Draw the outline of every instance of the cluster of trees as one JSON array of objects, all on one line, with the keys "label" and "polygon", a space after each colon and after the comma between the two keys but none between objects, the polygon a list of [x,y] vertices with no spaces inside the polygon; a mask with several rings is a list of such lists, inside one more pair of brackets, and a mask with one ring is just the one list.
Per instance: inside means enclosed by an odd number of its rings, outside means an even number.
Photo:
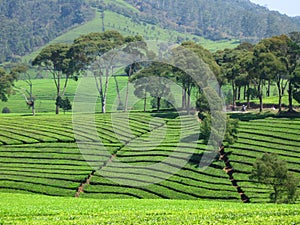
[{"label": "cluster of trees", "polygon": [[65,1],[59,0],[32,0],[28,1],[18,0],[2,0],[0,6],[0,16],[1,20],[0,35],[0,63],[8,61],[18,60],[18,57],[33,51],[37,48],[46,44],[62,33],[69,29],[75,25],[80,24],[92,18],[93,18],[93,13],[88,4],[82,0],[69,0]]},{"label": "cluster of trees", "polygon": [[[125,0],[129,3],[134,6],[142,12],[139,16],[139,20],[143,20],[151,23],[156,24],[183,32],[191,33],[208,38],[213,40],[231,37],[256,41],[260,39],[294,31],[299,29],[300,25],[300,18],[291,18],[277,12],[269,11],[268,9],[254,4],[249,1],[241,0],[216,0],[212,1],[206,0],[191,0],[186,2],[174,0],[147,0],[143,1],[137,0]],[[136,14],[131,15],[136,17]]]},{"label": "cluster of trees", "polygon": [[[243,43],[233,49],[226,49],[212,53],[207,50],[200,45],[190,41],[182,43],[180,47],[187,49],[202,59],[217,79],[220,86],[220,96],[222,96],[221,87],[229,83],[232,88],[232,107],[235,111],[237,100],[244,101],[250,106],[251,97],[260,98],[260,108],[262,112],[264,91],[270,96],[270,88],[272,84],[276,84],[278,91],[278,107],[280,112],[282,108],[282,96],[286,91],[289,96],[289,110],[293,111],[293,98],[300,102],[300,66],[299,62],[300,54],[300,33],[294,31],[290,36],[282,35],[264,39],[257,44]],[[114,65],[116,54],[113,50],[127,45],[125,51],[154,58],[153,53],[148,51],[146,44],[141,36],[129,36],[125,37],[116,31],[108,31],[100,33],[92,33],[78,37],[72,44],[53,44],[44,48],[32,62],[33,66],[41,67],[51,73],[56,87],[56,101],[64,98],[69,79],[77,80],[82,72],[98,63],[97,69],[94,73],[95,82],[101,101],[103,114],[106,110],[106,101],[112,69]],[[191,110],[191,93],[198,93],[198,99],[203,94],[195,80],[187,72],[173,66],[160,63],[138,62],[128,65],[125,71],[128,77],[128,82],[133,82],[136,88],[135,95],[144,100],[145,104],[148,96],[156,99],[155,105],[159,112],[162,97],[167,97],[170,92],[170,84],[166,80],[172,80],[182,87],[182,109]],[[188,53],[184,59],[178,58],[174,65],[186,64],[189,60],[192,67],[194,61]],[[125,102],[121,102],[117,81],[115,78],[120,107],[127,111],[128,98],[127,92]],[[13,73],[26,73],[27,69],[19,66]],[[137,42],[145,43],[135,47],[127,44]],[[31,103],[33,100],[31,90],[28,94]],[[56,104],[56,113],[59,114],[60,105]],[[32,91],[32,80],[27,79],[29,85]],[[197,101],[197,105],[201,105],[201,101]],[[155,82],[152,77],[156,77]]]},{"label": "cluster of trees", "polygon": [[226,49],[215,53],[216,62],[221,66],[222,75],[220,85],[221,85],[225,82],[231,83],[233,95],[232,103],[233,111],[236,107],[236,100],[241,100],[242,87],[244,91],[244,96],[247,100],[247,106],[250,107],[250,100],[251,96],[259,98],[260,102],[260,112],[263,108],[263,99],[265,87],[266,87],[266,95],[270,96],[271,89],[270,91],[271,84],[276,84],[278,91],[278,108],[280,112],[282,108],[282,97],[285,91],[287,91],[289,96],[289,111],[293,111],[293,97],[300,103],[299,94],[299,88],[300,76],[299,71],[300,67],[299,63],[300,53],[300,33],[294,32],[288,36],[286,35],[276,36],[264,39],[254,46],[248,43],[243,43],[234,49]]},{"label": "cluster of trees", "polygon": [[43,49],[36,58],[32,61],[32,65],[42,67],[51,73],[56,89],[56,114],[59,114],[59,109],[62,108],[60,103],[64,96],[66,91],[69,79],[73,79],[77,80],[81,72],[92,66],[96,66],[95,70],[93,73],[95,80],[95,84],[100,96],[102,107],[102,112],[106,113],[106,105],[107,93],[111,74],[111,70],[113,66],[113,60],[115,56],[114,52],[111,51],[127,43],[143,40],[141,36],[131,36],[125,37],[116,31],[108,31],[100,33],[92,33],[78,37],[72,44],[52,44]]}]

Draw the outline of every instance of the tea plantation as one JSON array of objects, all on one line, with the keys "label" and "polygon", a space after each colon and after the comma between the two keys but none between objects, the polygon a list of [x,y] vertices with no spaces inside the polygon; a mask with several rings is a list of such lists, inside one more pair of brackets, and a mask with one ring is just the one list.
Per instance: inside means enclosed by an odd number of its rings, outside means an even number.
[{"label": "tea plantation", "polygon": [[[89,115],[83,115],[78,118],[80,129],[73,130],[71,115],[39,115],[35,117],[17,115],[1,116],[0,125],[0,154],[0,192],[34,193],[47,195],[105,199],[109,198],[174,199],[199,199],[203,200],[208,199],[239,202],[239,197],[223,169],[224,165],[213,155],[213,162],[206,168],[198,168],[201,158],[206,151],[206,147],[197,137],[199,129],[193,117],[179,116],[175,113],[155,114],[130,112],[128,118],[128,126],[126,126],[124,114],[115,113],[103,115],[99,114],[95,116],[97,134],[92,134],[90,128]],[[300,178],[300,139],[299,135],[300,125],[300,119],[274,118],[270,117],[248,121],[239,121],[239,141],[226,150],[235,170],[235,177],[240,185],[253,202],[261,203],[268,202],[271,191],[270,187],[258,185],[248,180],[255,159],[262,156],[266,152],[278,153],[279,157],[287,162],[289,170]]]}]

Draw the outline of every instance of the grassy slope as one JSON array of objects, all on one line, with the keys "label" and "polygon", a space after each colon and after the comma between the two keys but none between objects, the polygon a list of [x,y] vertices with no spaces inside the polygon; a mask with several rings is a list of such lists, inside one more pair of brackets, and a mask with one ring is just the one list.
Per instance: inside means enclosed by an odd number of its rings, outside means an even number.
[{"label": "grassy slope", "polygon": [[103,200],[81,199],[62,198],[39,196],[0,193],[1,202],[0,209],[0,224],[94,224],[197,224],[278,224],[297,224],[300,220],[299,209],[298,205],[265,205],[267,204],[243,205],[240,203],[225,203],[209,201],[189,201],[167,200]]},{"label": "grassy slope", "polygon": [[[163,29],[158,26],[142,23],[144,24],[137,23],[133,21],[129,18],[117,13],[109,11],[105,11],[105,30],[117,30],[124,35],[134,35],[138,34],[143,36],[147,40],[154,40],[167,41],[172,43],[177,42],[177,37],[190,40],[195,40],[211,51],[215,51],[219,49],[230,48],[234,47],[238,44],[238,40],[224,41],[220,41],[216,42],[208,40],[198,36],[188,34],[188,35],[183,34],[176,31],[171,30]],[[72,43],[72,41],[80,35],[85,34],[92,32],[102,32],[103,28],[102,25],[102,21],[99,12],[96,12],[95,18],[83,25],[73,29],[50,42],[51,43]],[[28,61],[32,59],[37,55],[40,49],[22,58],[24,61]]]}]

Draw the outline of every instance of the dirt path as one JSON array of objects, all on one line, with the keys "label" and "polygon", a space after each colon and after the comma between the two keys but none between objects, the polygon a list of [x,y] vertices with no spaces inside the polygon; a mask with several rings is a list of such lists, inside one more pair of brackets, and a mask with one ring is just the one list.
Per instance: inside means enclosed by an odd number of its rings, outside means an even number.
[{"label": "dirt path", "polygon": [[[80,194],[83,193],[84,193],[84,189],[86,185],[89,185],[92,178],[96,172],[96,170],[93,170],[84,181],[80,184],[74,197],[80,197]],[[113,159],[117,156],[115,155],[116,154],[112,155],[111,156],[108,160],[107,162],[106,162],[99,168],[100,170],[104,167],[109,163],[113,161]]]}]

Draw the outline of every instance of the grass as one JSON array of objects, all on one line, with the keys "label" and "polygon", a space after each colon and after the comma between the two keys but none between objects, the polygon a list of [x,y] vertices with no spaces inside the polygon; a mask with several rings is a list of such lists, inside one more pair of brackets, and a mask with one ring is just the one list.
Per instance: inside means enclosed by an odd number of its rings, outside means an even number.
[{"label": "grass", "polygon": [[0,193],[1,202],[0,209],[0,224],[66,224],[171,224],[271,224],[296,224],[300,221],[299,206],[297,205],[251,204],[247,205],[239,203],[231,203],[211,201],[160,200],[138,200],[134,199],[122,200],[115,199],[111,200],[80,199],[51,197],[36,195],[29,195]]}]

